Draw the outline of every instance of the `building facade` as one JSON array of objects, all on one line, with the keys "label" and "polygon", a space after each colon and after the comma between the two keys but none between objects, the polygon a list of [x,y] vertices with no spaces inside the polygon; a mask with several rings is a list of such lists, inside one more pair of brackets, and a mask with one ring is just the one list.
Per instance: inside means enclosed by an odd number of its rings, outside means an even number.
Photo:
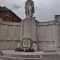
[{"label": "building facade", "polygon": [[16,22],[21,22],[22,19],[20,18],[14,13],[9,9],[6,7],[5,6],[3,7],[0,6],[0,16],[3,20],[3,21]]}]

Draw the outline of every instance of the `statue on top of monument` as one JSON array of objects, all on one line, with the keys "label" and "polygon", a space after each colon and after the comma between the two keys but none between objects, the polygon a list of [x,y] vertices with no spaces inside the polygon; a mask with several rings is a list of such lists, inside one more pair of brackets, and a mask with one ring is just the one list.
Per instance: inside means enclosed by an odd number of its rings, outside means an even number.
[{"label": "statue on top of monument", "polygon": [[26,18],[34,17],[33,16],[34,11],[35,13],[34,8],[34,2],[31,0],[27,0],[25,3],[25,10]]}]

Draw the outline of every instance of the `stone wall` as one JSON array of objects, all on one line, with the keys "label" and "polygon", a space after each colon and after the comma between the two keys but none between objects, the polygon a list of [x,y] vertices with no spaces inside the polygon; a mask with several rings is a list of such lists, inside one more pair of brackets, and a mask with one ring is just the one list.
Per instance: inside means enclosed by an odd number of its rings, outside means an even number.
[{"label": "stone wall", "polygon": [[14,49],[18,46],[17,45],[20,41],[21,39],[22,41],[22,37],[27,36],[31,36],[34,42],[33,47],[34,48],[36,49],[34,50],[44,50],[42,51],[47,50],[57,50],[58,48],[59,46],[60,48],[60,27],[59,22],[54,21],[48,22],[36,22],[35,20],[31,21],[32,20],[25,20],[21,22],[23,23],[17,23],[13,22],[15,23],[11,22],[5,22],[0,19],[0,49],[10,49],[8,50],[13,49]]},{"label": "stone wall", "polygon": [[18,43],[20,42],[21,38],[21,23],[17,23],[13,22],[15,23],[10,22],[6,22],[2,21],[0,23],[0,49],[10,49],[8,50],[13,49],[15,49],[16,48]]},{"label": "stone wall", "polygon": [[37,36],[39,44],[39,49],[42,50],[57,50],[58,46],[58,31],[59,23],[54,22],[56,21],[52,21],[50,22],[45,22],[37,23]]}]

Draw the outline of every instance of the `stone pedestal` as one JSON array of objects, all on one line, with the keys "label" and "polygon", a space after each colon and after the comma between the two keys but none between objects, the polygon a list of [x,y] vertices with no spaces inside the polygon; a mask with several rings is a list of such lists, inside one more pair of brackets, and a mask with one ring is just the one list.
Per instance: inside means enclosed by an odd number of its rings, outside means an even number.
[{"label": "stone pedestal", "polygon": [[21,34],[22,39],[25,38],[30,38],[34,41],[32,42],[36,41],[36,22],[34,18],[27,18],[23,20],[22,23],[22,28],[21,26],[22,30],[21,29],[22,34],[21,32],[22,36]]}]

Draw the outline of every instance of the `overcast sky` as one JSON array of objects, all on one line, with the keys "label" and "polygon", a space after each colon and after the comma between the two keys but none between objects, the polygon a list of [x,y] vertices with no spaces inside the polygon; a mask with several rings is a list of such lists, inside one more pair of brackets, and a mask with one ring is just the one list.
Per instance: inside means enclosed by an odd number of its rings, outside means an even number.
[{"label": "overcast sky", "polygon": [[[60,15],[60,0],[33,0],[35,5],[35,11],[34,16],[35,16],[37,20],[42,21],[49,21],[54,20],[54,15]],[[13,12],[21,18],[24,19],[26,17],[25,14],[25,7],[24,9],[25,5],[25,1],[27,0],[0,0],[0,6],[5,6],[12,10]]]}]

